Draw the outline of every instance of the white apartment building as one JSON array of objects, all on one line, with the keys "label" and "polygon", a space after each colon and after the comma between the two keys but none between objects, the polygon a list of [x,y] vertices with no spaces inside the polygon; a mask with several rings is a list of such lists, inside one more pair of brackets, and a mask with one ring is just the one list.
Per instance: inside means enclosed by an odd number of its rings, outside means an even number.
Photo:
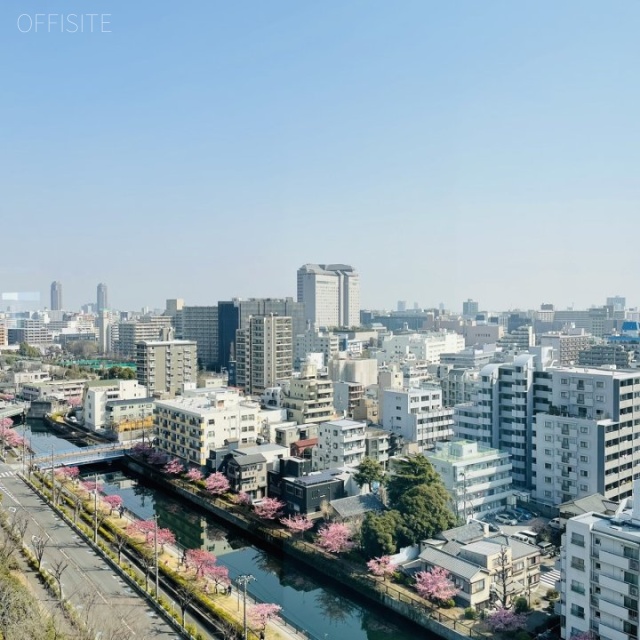
[{"label": "white apartment building", "polygon": [[294,337],[294,366],[298,371],[306,361],[308,355],[320,353],[323,355],[323,361],[320,366],[326,366],[329,361],[339,353],[339,337],[335,334],[328,332],[324,332],[317,329],[310,329]]},{"label": "white apartment building", "polygon": [[409,356],[413,356],[418,361],[422,361],[428,364],[439,363],[441,353],[455,353],[461,351],[465,348],[465,341],[463,336],[457,333],[446,331],[438,332],[404,333],[387,336],[382,339],[380,348],[371,350],[372,354],[376,357],[380,365],[395,362],[402,362]]},{"label": "white apartment building", "polygon": [[360,325],[360,290],[359,275],[352,266],[341,264],[305,264],[297,271],[297,301],[305,304],[305,316],[314,328],[327,327],[348,327]]},{"label": "white apartment building", "polygon": [[549,409],[549,375],[545,370],[550,361],[551,348],[542,348],[533,348],[531,353],[517,355],[512,363],[489,364],[481,369],[477,392],[472,402],[459,404],[454,407],[454,430],[457,437],[478,442],[510,453],[513,467],[513,483],[520,488],[532,487],[533,450],[533,416],[535,412]]},{"label": "white apartment building", "polygon": [[289,387],[283,389],[282,405],[287,411],[287,419],[299,424],[316,423],[322,423],[335,417],[335,410],[333,404],[333,384],[330,379],[320,376],[315,365],[308,363],[303,367],[300,375],[292,378]]},{"label": "white apartment building", "polygon": [[251,316],[247,328],[236,330],[236,384],[247,393],[253,395],[260,395],[268,388],[275,386],[278,381],[291,377],[293,369],[292,324],[292,317],[278,316],[272,314],[267,316]]},{"label": "white apartment building", "polygon": [[132,321],[127,321],[118,323],[118,342],[117,347],[118,353],[124,357],[131,358],[136,358],[136,344],[142,341],[156,341],[163,337],[163,332],[172,327],[172,318],[168,316],[144,316],[138,320]]},{"label": "white apartment building", "polygon": [[352,418],[354,410],[356,409],[360,401],[364,396],[364,386],[357,382],[333,382],[333,402],[336,413]]},{"label": "white apartment building", "polygon": [[168,341],[143,341],[136,344],[137,353],[136,358],[138,382],[146,387],[150,396],[159,397],[172,397],[182,392],[185,386],[195,385],[197,381],[197,347],[195,342],[180,340],[170,340]]},{"label": "white apartment building", "polygon": [[319,427],[318,440],[318,446],[313,449],[312,456],[312,462],[314,470],[322,470],[347,466],[357,466],[366,455],[366,441],[367,427],[366,423],[345,419],[341,419],[322,423]]},{"label": "white apartment building", "polygon": [[613,516],[592,512],[576,516],[568,520],[563,540],[560,563],[561,571],[561,636],[566,640],[579,633],[590,632],[601,640],[632,640],[638,637],[640,553],[640,483],[636,482],[633,502],[630,498],[624,499]]},{"label": "white apartment building", "polygon": [[456,440],[449,442],[437,442],[435,450],[424,453],[441,477],[451,496],[454,514],[466,522],[469,517],[479,517],[503,508],[512,501],[516,502],[513,498],[511,471],[512,467],[509,454],[482,445],[476,442],[463,440]]},{"label": "white apartment building", "polygon": [[82,404],[82,413],[84,425],[94,430],[105,428],[107,424],[107,404],[112,401],[141,399],[147,397],[147,390],[135,380],[93,380],[86,383]]},{"label": "white apartment building", "polygon": [[478,344],[496,344],[504,335],[504,327],[498,324],[474,324],[466,324],[463,329],[466,346],[472,346]]},{"label": "white apartment building", "polygon": [[161,400],[156,402],[154,426],[159,449],[191,465],[205,468],[210,451],[228,446],[230,442],[237,442],[239,446],[255,444],[260,428],[260,404],[247,400],[234,389],[218,389],[203,393],[171,400]]},{"label": "white apartment building", "polygon": [[48,381],[29,383],[24,383],[19,395],[25,400],[31,402],[53,398],[69,402],[81,401],[84,391],[86,379],[79,379],[77,380]]},{"label": "white apartment building", "polygon": [[342,381],[360,383],[365,387],[376,384],[378,376],[378,365],[376,359],[368,358],[346,357],[338,357],[334,356],[328,363],[328,374],[333,382]]},{"label": "white apartment building", "polygon": [[582,328],[570,328],[563,332],[550,332],[540,335],[540,345],[553,347],[554,353],[554,359],[559,366],[570,366],[578,363],[579,353],[593,344],[594,338]]},{"label": "white apartment building", "polygon": [[536,415],[533,441],[536,454],[534,461],[535,495],[540,502],[556,505],[597,492],[614,501],[619,501],[631,495],[633,479],[640,473],[640,460],[637,453],[639,446],[637,440],[640,436],[640,372],[572,367],[550,368],[550,409]]},{"label": "white apartment building", "polygon": [[471,402],[477,392],[480,379],[480,371],[477,369],[470,369],[454,367],[446,365],[439,365],[437,374],[443,393],[443,405],[446,407],[453,407],[458,404]]},{"label": "white apartment building", "polygon": [[381,414],[381,424],[383,428],[395,434],[403,437],[406,442],[416,443],[423,452],[432,449],[437,441],[449,439],[453,436],[453,408],[444,408],[442,400],[443,396],[441,387],[436,384],[427,383],[418,388],[388,389],[382,391]]}]

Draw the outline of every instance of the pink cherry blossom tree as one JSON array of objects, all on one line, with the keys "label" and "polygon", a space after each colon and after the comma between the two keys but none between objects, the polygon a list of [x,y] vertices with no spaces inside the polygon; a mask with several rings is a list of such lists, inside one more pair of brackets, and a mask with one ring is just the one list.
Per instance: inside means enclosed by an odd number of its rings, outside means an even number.
[{"label": "pink cherry blossom tree", "polygon": [[81,483],[81,488],[90,493],[96,492],[101,492],[103,487],[100,483],[92,480],[87,480],[82,482]]},{"label": "pink cherry blossom tree", "polygon": [[236,494],[231,494],[231,501],[238,505],[247,505],[247,506],[252,504],[252,498],[247,492],[241,492]]},{"label": "pink cherry blossom tree", "polygon": [[143,443],[139,442],[132,447],[130,451],[132,455],[136,457],[145,459],[149,457],[149,456],[153,451],[153,447],[147,443]]},{"label": "pink cherry blossom tree", "polygon": [[174,458],[167,462],[163,468],[163,472],[168,475],[172,475],[175,476],[179,475],[183,473],[184,469],[183,465],[178,458]]},{"label": "pink cherry blossom tree", "polygon": [[111,512],[116,509],[119,509],[123,504],[123,500],[121,496],[117,495],[109,495],[103,497],[103,502],[110,508]]},{"label": "pink cherry blossom tree", "polygon": [[349,527],[341,523],[329,523],[320,528],[318,535],[317,544],[326,551],[338,554],[347,551],[353,547],[353,542],[349,541],[351,533]]},{"label": "pink cherry blossom tree", "polygon": [[209,569],[210,569],[216,565],[217,559],[215,555],[208,551],[201,549],[188,549],[185,554],[185,564],[187,569],[194,569],[196,579],[205,576]]},{"label": "pink cherry blossom tree", "polygon": [[192,482],[197,482],[203,480],[203,473],[199,469],[195,468],[191,468],[185,475],[186,479]]},{"label": "pink cherry blossom tree", "polygon": [[286,527],[294,534],[303,533],[313,528],[313,523],[302,515],[297,515],[293,516],[290,516],[280,519],[280,522]]},{"label": "pink cherry blossom tree", "polygon": [[583,631],[570,636],[570,640],[594,640],[594,636],[592,632],[590,631]]},{"label": "pink cherry blossom tree", "polygon": [[502,631],[515,631],[523,628],[526,622],[526,615],[516,613],[512,610],[509,610],[501,607],[493,613],[487,618],[487,623],[490,629],[495,632]]},{"label": "pink cherry blossom tree", "polygon": [[218,591],[218,586],[227,587],[231,582],[229,576],[228,569],[221,565],[217,565],[217,564],[207,570],[206,577],[210,578],[214,582],[215,586],[216,594]]},{"label": "pink cherry blossom tree", "polygon": [[416,589],[421,597],[434,601],[443,602],[455,597],[459,591],[449,578],[449,572],[441,567],[434,567],[428,571],[422,571],[416,574]]},{"label": "pink cherry blossom tree", "polygon": [[167,455],[160,451],[153,449],[147,457],[147,462],[152,465],[157,465],[155,466],[163,465],[167,463]]},{"label": "pink cherry blossom tree", "polygon": [[17,447],[22,446],[25,441],[23,437],[18,434],[13,428],[13,421],[9,418],[0,418],[0,446]]},{"label": "pink cherry blossom tree", "polygon": [[140,520],[133,523],[126,530],[132,535],[137,535],[143,537],[146,545],[154,545],[156,534],[158,544],[163,552],[166,544],[175,544],[175,536],[170,529],[158,527],[156,532],[156,521],[152,520]]},{"label": "pink cherry blossom tree", "polygon": [[77,396],[74,396],[67,399],[67,402],[70,407],[75,408],[81,405],[81,398]]},{"label": "pink cherry blossom tree", "polygon": [[250,606],[246,612],[253,627],[259,628],[260,630],[264,630],[268,622],[278,617],[278,615],[281,610],[281,606],[276,604],[268,603],[263,603]]},{"label": "pink cherry blossom tree", "polygon": [[255,512],[258,517],[267,520],[273,520],[278,518],[285,506],[285,503],[275,498],[267,498],[269,497],[263,499],[260,503],[254,505]]},{"label": "pink cherry blossom tree", "polygon": [[58,480],[62,482],[77,479],[80,472],[78,467],[60,467],[55,470],[55,475]]},{"label": "pink cherry blossom tree", "polygon": [[396,566],[392,561],[390,556],[384,554],[384,556],[373,558],[367,562],[367,566],[372,575],[378,577],[382,577],[384,581],[395,572]]},{"label": "pink cherry blossom tree", "polygon": [[225,475],[219,472],[214,472],[207,477],[205,481],[205,487],[208,492],[215,496],[221,495],[229,490],[230,486],[229,482]]}]

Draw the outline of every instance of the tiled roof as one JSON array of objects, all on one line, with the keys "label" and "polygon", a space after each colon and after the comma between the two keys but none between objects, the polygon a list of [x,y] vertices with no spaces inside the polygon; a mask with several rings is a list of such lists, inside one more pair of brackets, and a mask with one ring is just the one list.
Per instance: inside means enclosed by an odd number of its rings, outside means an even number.
[{"label": "tiled roof", "polygon": [[470,580],[480,572],[489,573],[482,567],[470,562],[448,554],[433,548],[426,548],[420,554],[420,559],[431,565],[441,567],[447,570],[455,576],[463,577]]},{"label": "tiled roof", "polygon": [[338,499],[331,501],[331,505],[335,510],[340,518],[344,518],[353,517],[371,511],[381,511],[385,508],[378,497],[372,493],[344,498]]}]

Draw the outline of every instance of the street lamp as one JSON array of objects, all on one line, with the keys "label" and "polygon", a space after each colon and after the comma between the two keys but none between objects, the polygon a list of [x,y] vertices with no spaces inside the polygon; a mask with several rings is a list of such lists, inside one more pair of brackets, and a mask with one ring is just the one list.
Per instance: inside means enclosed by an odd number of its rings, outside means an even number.
[{"label": "street lamp", "polygon": [[247,640],[248,637],[247,632],[246,599],[247,595],[247,586],[248,582],[255,580],[254,576],[250,574],[243,574],[237,577],[237,582],[239,586],[241,585],[243,589],[243,640]]}]

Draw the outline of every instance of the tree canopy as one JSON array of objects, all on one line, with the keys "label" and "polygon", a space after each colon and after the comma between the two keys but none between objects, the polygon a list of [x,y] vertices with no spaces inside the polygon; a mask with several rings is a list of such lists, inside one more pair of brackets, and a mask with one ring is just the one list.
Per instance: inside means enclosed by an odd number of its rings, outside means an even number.
[{"label": "tree canopy", "polygon": [[397,460],[393,468],[393,472],[389,477],[387,491],[388,498],[390,506],[394,507],[400,498],[409,490],[419,485],[427,485],[433,483],[441,483],[441,479],[427,458],[421,454]]},{"label": "tree canopy", "polygon": [[356,483],[361,487],[365,485],[370,489],[373,482],[382,482],[384,475],[384,471],[381,464],[377,461],[365,456],[358,466],[358,470],[353,477]]},{"label": "tree canopy", "polygon": [[362,548],[367,557],[378,557],[396,553],[398,547],[408,544],[409,536],[409,531],[405,528],[402,517],[398,511],[392,510],[381,513],[368,512],[365,516],[360,532]]},{"label": "tree canopy", "polygon": [[439,532],[456,525],[456,520],[449,506],[449,494],[440,481],[429,484],[421,484],[407,491],[397,502],[397,509],[400,513],[406,529],[410,532],[409,536],[411,544],[416,544],[421,540],[432,537]]}]

